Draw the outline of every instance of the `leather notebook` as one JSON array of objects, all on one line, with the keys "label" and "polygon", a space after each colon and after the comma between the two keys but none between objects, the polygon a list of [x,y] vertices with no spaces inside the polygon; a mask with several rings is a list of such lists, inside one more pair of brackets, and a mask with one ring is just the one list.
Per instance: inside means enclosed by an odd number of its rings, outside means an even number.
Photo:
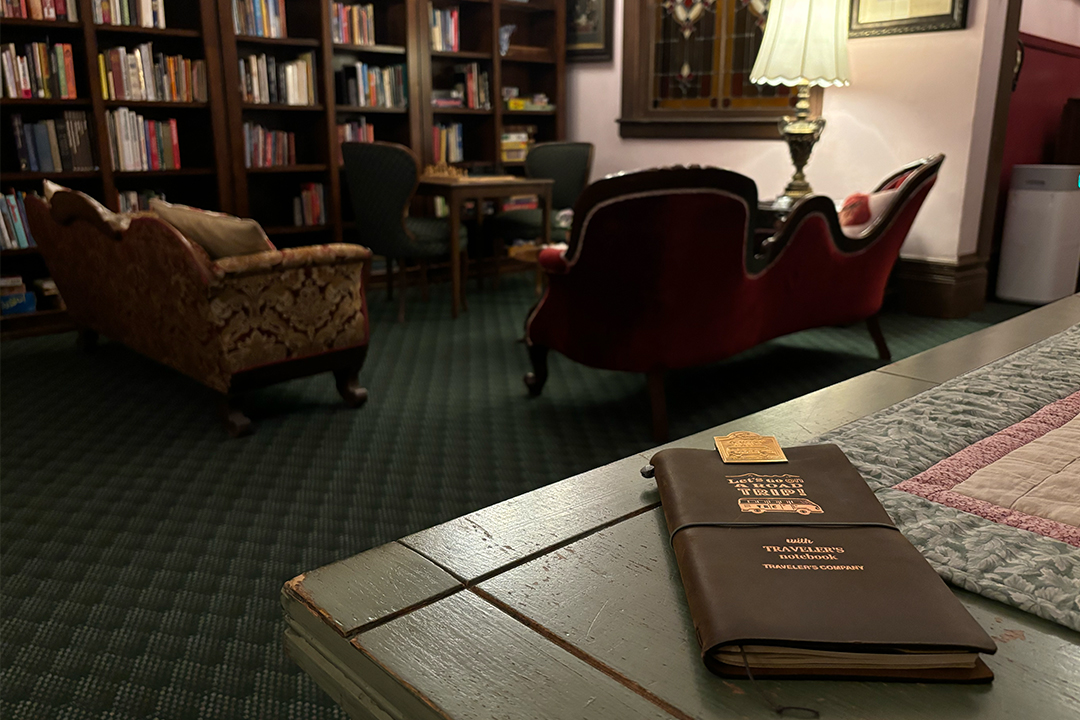
[{"label": "leather notebook", "polygon": [[994,675],[977,654],[997,651],[993,642],[913,545],[902,535],[865,481],[837,445],[815,445],[783,449],[789,462],[727,464],[712,450],[677,449],[660,451],[651,459],[673,547],[705,665],[717,675],[746,678],[748,666],[754,677],[837,678],[954,682],[989,682]]}]

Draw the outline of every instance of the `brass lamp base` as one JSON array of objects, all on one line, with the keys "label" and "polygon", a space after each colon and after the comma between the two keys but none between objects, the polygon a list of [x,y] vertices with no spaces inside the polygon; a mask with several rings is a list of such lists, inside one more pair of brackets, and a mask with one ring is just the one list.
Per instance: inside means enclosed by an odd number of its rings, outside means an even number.
[{"label": "brass lamp base", "polygon": [[821,118],[809,118],[809,84],[803,83],[798,86],[798,100],[796,106],[796,116],[784,116],[778,123],[780,132],[788,144],[791,158],[795,167],[795,171],[783,194],[778,200],[789,207],[794,201],[812,193],[812,189],[804,174],[804,168],[810,158],[814,146],[818,140],[825,126],[825,120]]}]

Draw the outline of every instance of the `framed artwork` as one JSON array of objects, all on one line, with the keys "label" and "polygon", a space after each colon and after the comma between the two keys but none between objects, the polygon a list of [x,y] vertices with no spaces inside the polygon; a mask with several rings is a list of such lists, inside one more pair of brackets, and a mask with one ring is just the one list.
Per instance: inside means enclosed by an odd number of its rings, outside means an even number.
[{"label": "framed artwork", "polygon": [[567,0],[567,59],[573,61],[607,61],[612,59],[613,15],[614,0]]},{"label": "framed artwork", "polygon": [[849,37],[855,38],[862,37],[961,29],[965,28],[968,0],[852,0],[849,30]]}]

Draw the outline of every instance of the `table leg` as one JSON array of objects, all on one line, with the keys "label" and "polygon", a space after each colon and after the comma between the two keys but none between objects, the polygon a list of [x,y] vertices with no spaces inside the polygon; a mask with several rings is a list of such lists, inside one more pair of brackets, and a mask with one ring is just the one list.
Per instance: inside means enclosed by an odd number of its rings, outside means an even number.
[{"label": "table leg", "polygon": [[452,317],[457,318],[459,314],[461,288],[460,245],[461,199],[454,193],[450,193],[449,197],[450,247],[450,258],[452,289]]}]

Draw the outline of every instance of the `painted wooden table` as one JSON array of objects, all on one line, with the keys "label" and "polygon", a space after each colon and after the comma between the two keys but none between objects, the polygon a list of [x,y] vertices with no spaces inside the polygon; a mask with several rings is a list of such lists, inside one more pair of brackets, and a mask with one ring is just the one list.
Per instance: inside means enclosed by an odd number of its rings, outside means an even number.
[{"label": "painted wooden table", "polygon": [[[997,602],[959,590],[953,590],[977,620],[998,641],[998,653],[985,659],[997,676],[992,686],[854,682],[724,680],[709,673],[701,662],[654,483],[638,472],[655,451],[649,450],[294,578],[282,590],[286,652],[355,718],[469,718],[711,718],[774,717],[758,693],[780,704],[813,707],[825,718],[1027,718],[1045,720],[1076,717],[1080,702],[1080,634]],[[784,445],[793,445],[888,406],[1080,322],[1080,295],[837,385],[668,445],[710,448],[713,435],[741,429],[775,433]]]},{"label": "painted wooden table", "polygon": [[[502,177],[488,178],[481,176],[462,178],[424,175],[420,178],[416,195],[439,196],[446,198],[449,208],[452,297],[452,317],[458,316],[464,290],[461,277],[460,246],[461,209],[464,202],[507,197],[515,195],[538,195],[542,209],[543,244],[550,243],[553,180]],[[478,211],[477,218],[482,219],[483,213]]]}]

